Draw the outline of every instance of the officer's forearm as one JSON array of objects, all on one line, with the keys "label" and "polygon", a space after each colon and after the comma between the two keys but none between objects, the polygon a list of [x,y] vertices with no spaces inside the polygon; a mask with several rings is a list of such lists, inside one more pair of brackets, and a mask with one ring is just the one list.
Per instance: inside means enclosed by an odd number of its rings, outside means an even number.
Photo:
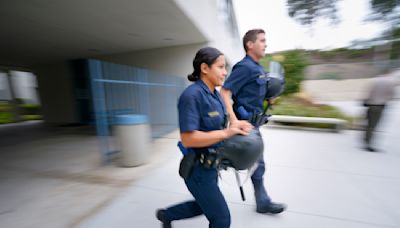
[{"label": "officer's forearm", "polygon": [[206,132],[201,131],[197,131],[187,132],[181,133],[181,140],[184,146],[188,148],[194,148],[207,147],[219,142],[231,136],[226,128],[223,130],[218,130]]},{"label": "officer's forearm", "polygon": [[231,95],[232,95],[231,91],[226,89],[222,87],[221,90],[221,95],[224,101],[227,111],[229,115],[229,118],[230,122],[233,122],[238,120],[233,110],[232,104],[231,101]]}]

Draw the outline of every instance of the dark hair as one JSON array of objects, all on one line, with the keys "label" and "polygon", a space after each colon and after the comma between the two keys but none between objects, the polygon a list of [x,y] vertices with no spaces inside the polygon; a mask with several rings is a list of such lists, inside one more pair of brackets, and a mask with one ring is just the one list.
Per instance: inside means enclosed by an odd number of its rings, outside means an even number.
[{"label": "dark hair", "polygon": [[200,67],[203,62],[209,66],[211,66],[220,55],[224,54],[217,49],[212,47],[205,47],[203,48],[202,48],[197,52],[193,61],[193,69],[194,69],[193,73],[188,75],[188,80],[191,81],[196,81],[200,79],[200,74],[201,70]]},{"label": "dark hair", "polygon": [[243,38],[243,46],[246,52],[248,51],[247,42],[252,41],[250,42],[255,42],[257,39],[257,35],[260,34],[265,34],[265,31],[262,29],[255,29],[247,31]]}]

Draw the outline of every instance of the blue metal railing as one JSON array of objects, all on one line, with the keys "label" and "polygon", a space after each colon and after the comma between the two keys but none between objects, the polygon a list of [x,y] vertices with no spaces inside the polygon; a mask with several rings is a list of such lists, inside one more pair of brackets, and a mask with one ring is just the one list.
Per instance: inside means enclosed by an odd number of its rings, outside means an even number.
[{"label": "blue metal railing", "polygon": [[115,150],[110,137],[112,134],[112,124],[114,116],[122,114],[136,114],[148,116],[152,137],[157,138],[177,128],[177,100],[186,85],[184,77],[172,76],[139,68],[96,60],[88,60],[93,101],[94,117],[97,133],[99,138],[102,156],[105,163],[109,161],[111,155]]}]

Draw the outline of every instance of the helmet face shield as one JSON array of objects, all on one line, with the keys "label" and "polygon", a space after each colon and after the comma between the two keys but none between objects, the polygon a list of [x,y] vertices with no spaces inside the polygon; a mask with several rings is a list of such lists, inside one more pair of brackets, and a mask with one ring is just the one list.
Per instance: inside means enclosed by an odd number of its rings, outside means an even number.
[{"label": "helmet face shield", "polygon": [[271,61],[269,65],[269,73],[268,77],[280,79],[280,80],[284,81],[284,70],[282,66],[279,62],[273,61]]},{"label": "helmet face shield", "polygon": [[278,96],[283,92],[284,88],[285,81],[284,74],[284,70],[281,64],[277,62],[271,60],[270,64],[269,73],[267,73],[266,93],[265,98],[266,99],[270,99]]},{"label": "helmet face shield", "polygon": [[236,135],[224,141],[223,145],[218,148],[223,163],[238,170],[242,170],[247,169],[253,166],[256,161],[262,156],[264,148],[263,141],[260,132],[256,129],[252,129],[248,135]]}]

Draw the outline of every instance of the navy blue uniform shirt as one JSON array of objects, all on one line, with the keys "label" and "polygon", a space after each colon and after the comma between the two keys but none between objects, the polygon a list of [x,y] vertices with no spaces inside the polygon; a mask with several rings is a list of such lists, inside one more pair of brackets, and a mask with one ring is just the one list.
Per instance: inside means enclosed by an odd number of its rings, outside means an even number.
[{"label": "navy blue uniform shirt", "polygon": [[[266,79],[265,72],[262,66],[253,60],[250,56],[246,55],[242,60],[235,64],[230,75],[225,82],[223,86],[226,89],[230,90],[232,94],[233,106],[235,113],[238,113],[238,109],[240,106],[244,107],[247,112],[252,113],[259,113],[263,111],[263,102],[265,97],[266,91]],[[237,117],[240,119],[240,116]]]},{"label": "navy blue uniform shirt", "polygon": [[224,104],[220,95],[216,89],[213,94],[202,80],[199,80],[194,83],[186,88],[181,95],[178,102],[178,106],[179,122],[180,132],[190,132],[196,130],[202,131],[206,131],[218,130],[223,129],[226,112]]}]

